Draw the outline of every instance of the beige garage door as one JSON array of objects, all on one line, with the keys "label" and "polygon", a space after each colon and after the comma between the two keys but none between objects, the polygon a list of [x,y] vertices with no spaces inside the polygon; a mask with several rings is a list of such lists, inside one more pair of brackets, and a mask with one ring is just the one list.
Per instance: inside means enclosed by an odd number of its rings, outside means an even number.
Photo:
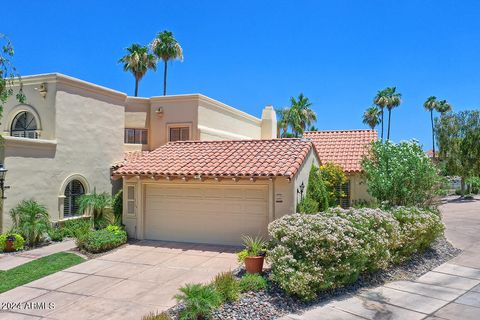
[{"label": "beige garage door", "polygon": [[204,184],[192,185],[154,184],[146,186],[145,227],[145,239],[221,244],[240,244],[242,234],[266,236],[268,221],[268,185],[220,185],[212,186]]}]

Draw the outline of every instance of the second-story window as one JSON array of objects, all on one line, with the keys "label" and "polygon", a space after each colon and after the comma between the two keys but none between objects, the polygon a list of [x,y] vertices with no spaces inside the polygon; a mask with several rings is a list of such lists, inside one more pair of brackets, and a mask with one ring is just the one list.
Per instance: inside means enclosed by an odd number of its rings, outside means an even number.
[{"label": "second-story window", "polygon": [[185,141],[190,140],[189,133],[189,127],[172,127],[170,128],[169,129],[169,141]]},{"label": "second-story window", "polygon": [[27,111],[23,111],[16,115],[12,123],[11,130],[11,136],[16,137],[35,139],[38,139],[37,125],[36,120],[33,114]]},{"label": "second-story window", "polygon": [[125,131],[125,135],[124,142],[128,144],[148,144],[148,131],[149,130],[145,129],[126,128]]}]

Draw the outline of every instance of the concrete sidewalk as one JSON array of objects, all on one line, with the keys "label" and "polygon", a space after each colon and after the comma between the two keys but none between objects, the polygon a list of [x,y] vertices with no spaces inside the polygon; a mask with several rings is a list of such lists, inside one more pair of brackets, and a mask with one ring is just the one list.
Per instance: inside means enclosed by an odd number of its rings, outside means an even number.
[{"label": "concrete sidewalk", "polygon": [[67,251],[72,249],[76,247],[74,239],[52,244],[31,250],[15,253],[4,253],[0,254],[0,270],[4,271],[26,263],[45,256],[59,252]]},{"label": "concrete sidewalk", "polygon": [[282,318],[284,320],[301,319],[305,320],[322,319],[352,320],[359,319],[425,319],[472,320],[480,319],[480,200],[467,202],[451,200],[440,207],[446,227],[446,237],[458,248],[464,250],[459,256],[429,272],[414,281],[396,281],[374,289],[364,291],[356,295],[346,296],[316,307],[302,314],[291,314]]}]

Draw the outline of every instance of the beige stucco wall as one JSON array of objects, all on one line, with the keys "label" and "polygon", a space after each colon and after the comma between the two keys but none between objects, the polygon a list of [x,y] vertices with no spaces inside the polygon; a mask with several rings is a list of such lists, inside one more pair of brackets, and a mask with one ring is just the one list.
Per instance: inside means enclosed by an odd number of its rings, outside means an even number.
[{"label": "beige stucco wall", "polygon": [[[123,158],[123,131],[117,128],[122,128],[125,120],[124,111],[124,103],[125,95],[114,91],[88,84],[60,75],[24,78],[24,86],[28,102],[38,114],[42,123],[42,138],[49,138],[40,140],[5,137],[4,162],[8,170],[6,184],[12,186],[6,193],[7,198],[4,202],[3,215],[3,231],[10,226],[8,212],[22,200],[33,198],[47,207],[53,221],[61,219],[63,215],[63,194],[66,183],[69,179],[76,177],[84,182],[89,193],[96,187],[97,192],[111,192],[110,166]],[[33,88],[45,80],[49,82],[47,99],[43,100]],[[10,99],[5,109],[6,120],[17,105],[15,99]],[[6,121],[2,125],[3,129],[10,124]],[[49,134],[43,134],[44,129]]]},{"label": "beige stucco wall", "polygon": [[303,196],[305,196],[308,185],[308,180],[310,172],[312,166],[319,166],[319,160],[316,152],[315,152],[313,146],[307,155],[306,159],[300,168],[297,174],[294,179],[294,204],[295,212],[298,203],[300,200],[300,196],[297,196],[297,189],[298,191],[303,182],[304,186]]},{"label": "beige stucco wall", "polygon": [[367,186],[365,179],[362,177],[361,173],[355,173],[347,175],[350,182],[350,190],[351,196],[350,201],[351,205],[355,203],[357,201],[365,201],[369,202],[374,200],[372,196],[368,193]]}]

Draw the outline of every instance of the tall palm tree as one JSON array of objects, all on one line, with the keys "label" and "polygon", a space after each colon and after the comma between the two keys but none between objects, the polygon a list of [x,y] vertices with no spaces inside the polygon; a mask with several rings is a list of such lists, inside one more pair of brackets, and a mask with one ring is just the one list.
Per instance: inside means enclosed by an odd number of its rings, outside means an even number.
[{"label": "tall palm tree", "polygon": [[297,137],[302,134],[303,134],[307,127],[313,124],[317,119],[316,114],[311,108],[312,104],[306,96],[301,92],[296,100],[293,96],[289,99],[291,104],[290,109],[290,124],[295,137]]},{"label": "tall palm tree", "polygon": [[434,96],[430,96],[424,103],[423,105],[425,109],[426,110],[430,112],[431,125],[432,131],[432,143],[433,159],[435,159],[435,143],[434,122],[433,111],[436,111],[442,113],[442,114],[451,111],[452,108],[450,104],[445,100],[438,101],[436,97]]},{"label": "tall palm tree", "polygon": [[288,130],[290,123],[290,119],[289,121],[290,115],[290,108],[282,108],[280,109],[276,109],[277,117],[278,115],[277,128],[277,137],[282,138],[288,137],[287,136]]},{"label": "tall palm tree", "polygon": [[374,130],[376,126],[380,123],[380,115],[381,113],[378,107],[374,106],[371,106],[364,112],[363,117],[363,123],[367,125],[373,130]]},{"label": "tall palm tree", "polygon": [[162,32],[159,32],[154,40],[152,41],[151,46],[154,54],[160,59],[164,62],[164,90],[163,94],[166,95],[167,79],[167,67],[168,61],[178,59],[183,61],[183,52],[182,48],[178,42],[174,37],[172,32],[166,30]]},{"label": "tall palm tree", "polygon": [[135,43],[126,49],[128,53],[120,59],[119,58],[119,63],[123,63],[123,67],[124,71],[130,71],[133,75],[135,79],[135,96],[138,96],[138,85],[140,80],[145,76],[146,72],[150,69],[156,71],[157,62],[156,57],[148,52],[148,46],[143,46]]},{"label": "tall palm tree", "polygon": [[382,90],[379,90],[373,100],[373,103],[378,107],[381,119],[380,121],[381,123],[381,138],[383,142],[384,134],[384,108],[386,107],[388,100],[386,89]]},{"label": "tall palm tree", "polygon": [[391,139],[390,138],[391,118],[391,110],[397,107],[401,104],[401,93],[396,92],[396,87],[390,87],[385,89],[387,93],[387,104],[386,106],[388,110],[388,123],[387,140]]}]

